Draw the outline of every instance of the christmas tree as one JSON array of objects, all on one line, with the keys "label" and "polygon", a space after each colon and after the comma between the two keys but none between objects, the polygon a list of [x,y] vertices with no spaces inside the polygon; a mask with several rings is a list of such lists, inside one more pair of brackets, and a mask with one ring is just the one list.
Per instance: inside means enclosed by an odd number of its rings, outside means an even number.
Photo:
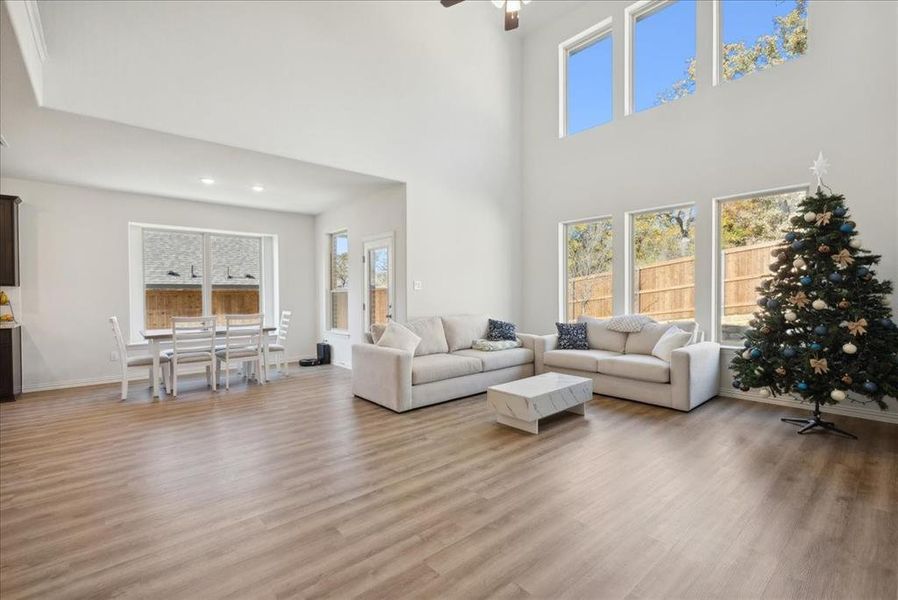
[{"label": "christmas tree", "polygon": [[745,336],[745,349],[732,360],[731,367],[735,373],[734,386],[744,391],[758,387],[762,396],[792,394],[814,404],[814,415],[807,419],[782,419],[803,426],[799,434],[817,427],[849,435],[820,418],[820,405],[837,403],[846,400],[875,403],[886,410],[885,396],[898,397],[898,326],[892,319],[886,297],[892,292],[892,283],[876,279],[875,268],[881,258],[862,248],[856,227],[841,195],[824,192],[820,178],[825,171],[825,161],[821,155],[813,169],[818,175],[817,193],[800,202],[798,213],[790,219],[791,228],[773,251],[772,275],[759,288],[758,309]]}]

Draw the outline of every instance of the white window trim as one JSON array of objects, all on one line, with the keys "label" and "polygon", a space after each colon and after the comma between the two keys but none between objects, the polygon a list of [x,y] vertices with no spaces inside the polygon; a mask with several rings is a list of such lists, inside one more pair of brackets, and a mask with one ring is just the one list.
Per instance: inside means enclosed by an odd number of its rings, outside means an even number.
[{"label": "white window trim", "polygon": [[[567,265],[568,261],[567,242],[567,232],[569,226],[605,220],[610,220],[612,224],[612,237],[615,233],[613,216],[610,213],[605,215],[559,222],[559,321],[563,323],[567,321],[567,315],[566,313],[568,301],[567,293],[568,287],[568,282]],[[612,247],[612,274],[614,270],[614,253]],[[613,278],[612,280],[612,294],[613,292]]]},{"label": "white window trim", "polygon": [[[137,222],[128,222],[129,290],[129,345],[142,345],[146,343],[140,333],[145,327],[145,297],[143,263],[143,234],[144,230],[165,231],[176,231],[202,234],[205,236],[218,235],[259,238],[261,242],[261,279],[259,287],[260,299],[260,310],[264,313],[266,325],[274,325],[279,317],[278,250],[278,236],[274,234],[251,232],[245,232]],[[204,276],[202,284],[203,288],[203,307],[211,307],[211,281]],[[204,236],[204,258],[203,273],[211,273],[211,249]]]},{"label": "white window trim", "polygon": [[341,235],[345,235],[347,242],[347,254],[351,263],[351,246],[349,236],[349,232],[347,228],[342,228],[331,231],[327,233],[328,248],[327,253],[328,260],[327,267],[327,296],[325,300],[326,311],[325,318],[325,331],[329,334],[342,335],[349,336],[349,329],[338,329],[333,327],[332,319],[333,311],[333,292],[345,292],[347,295],[347,322],[349,314],[348,306],[349,284],[349,274],[347,274],[347,286],[340,288],[333,288],[331,284],[333,280],[334,246],[334,238]]},{"label": "white window trim", "polygon": [[[634,309],[635,299],[634,279],[635,271],[634,232],[634,218],[639,215],[681,208],[698,207],[695,202],[684,202],[625,212],[625,266],[624,289],[625,299],[624,314],[638,314]],[[698,229],[696,225],[696,259],[698,255]]]},{"label": "white window trim", "polygon": [[[564,41],[558,46],[559,76],[559,138],[568,137],[567,126],[567,68],[568,58],[571,53],[599,41],[608,36],[612,35],[612,17],[608,17],[600,22]],[[612,58],[612,99],[614,94],[613,69],[613,55]]]},{"label": "white window trim", "polygon": [[712,272],[714,280],[711,293],[712,319],[711,340],[721,344],[721,348],[730,349],[740,348],[740,346],[721,343],[721,330],[724,308],[724,292],[722,250],[721,245],[722,238],[720,221],[722,204],[729,201],[749,199],[762,196],[796,192],[810,193],[811,183],[803,183],[740,193],[712,198],[712,216],[713,220],[712,233]]},{"label": "white window trim", "polygon": [[635,113],[634,106],[634,56],[635,26],[637,20],[647,17],[673,3],[675,0],[641,0],[625,8],[624,37],[624,115],[628,116]]}]

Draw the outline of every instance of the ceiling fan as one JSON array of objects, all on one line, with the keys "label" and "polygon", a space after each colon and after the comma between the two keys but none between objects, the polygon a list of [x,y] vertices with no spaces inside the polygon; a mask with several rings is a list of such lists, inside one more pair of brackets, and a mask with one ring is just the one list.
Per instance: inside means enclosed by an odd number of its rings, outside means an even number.
[{"label": "ceiling fan", "polygon": [[[505,31],[515,30],[519,25],[519,15],[522,5],[529,4],[530,0],[492,0],[492,3],[498,8],[504,9],[504,25]],[[441,0],[441,4],[447,8],[458,4],[465,0]]]}]

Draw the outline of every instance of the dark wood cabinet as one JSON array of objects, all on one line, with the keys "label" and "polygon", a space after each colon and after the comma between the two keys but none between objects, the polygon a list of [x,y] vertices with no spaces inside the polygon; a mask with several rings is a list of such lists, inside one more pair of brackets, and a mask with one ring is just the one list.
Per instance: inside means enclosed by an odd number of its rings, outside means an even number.
[{"label": "dark wood cabinet", "polygon": [[21,326],[0,328],[0,402],[14,401],[21,392],[22,388],[21,343]]},{"label": "dark wood cabinet", "polygon": [[18,206],[21,199],[12,196],[0,195],[0,286],[20,286],[19,264]]}]

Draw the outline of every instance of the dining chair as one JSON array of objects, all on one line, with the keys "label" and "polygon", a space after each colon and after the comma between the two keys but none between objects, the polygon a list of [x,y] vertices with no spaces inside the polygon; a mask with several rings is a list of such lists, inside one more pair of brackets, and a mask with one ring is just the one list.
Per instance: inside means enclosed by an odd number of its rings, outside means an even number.
[{"label": "dining chair", "polygon": [[248,363],[254,364],[256,368],[256,379],[263,384],[268,376],[267,366],[263,357],[263,324],[264,318],[262,314],[253,314],[249,315],[225,315],[226,326],[224,347],[216,350],[215,354],[219,377],[222,373],[222,366],[224,367],[225,383],[225,388],[229,390],[231,362],[243,363],[245,372]]},{"label": "dining chair", "polygon": [[215,362],[215,350],[216,320],[214,316],[204,316],[200,317],[172,317],[172,349],[166,353],[171,358],[171,394],[176,397],[178,392],[178,365],[189,365],[194,366],[205,365],[207,385],[211,385],[212,390],[216,391]]},{"label": "dining chair", "polygon": [[286,374],[287,370],[286,341],[292,314],[291,310],[282,310],[275,342],[268,345],[268,351],[269,356],[276,352],[276,357],[275,366],[281,373]]},{"label": "dining chair", "polygon": [[[118,351],[122,371],[121,388],[121,400],[127,400],[129,382],[128,377],[128,369],[132,367],[148,367],[149,371],[149,378],[151,388],[154,381],[154,377],[157,378],[161,375],[153,372],[153,357],[150,355],[145,355],[129,357],[127,347],[124,340],[117,317],[112,315],[108,320],[111,326]],[[169,371],[168,366],[169,358],[164,355],[160,355],[160,367],[164,362],[166,366],[160,369],[163,383],[167,391],[170,386]]]}]

